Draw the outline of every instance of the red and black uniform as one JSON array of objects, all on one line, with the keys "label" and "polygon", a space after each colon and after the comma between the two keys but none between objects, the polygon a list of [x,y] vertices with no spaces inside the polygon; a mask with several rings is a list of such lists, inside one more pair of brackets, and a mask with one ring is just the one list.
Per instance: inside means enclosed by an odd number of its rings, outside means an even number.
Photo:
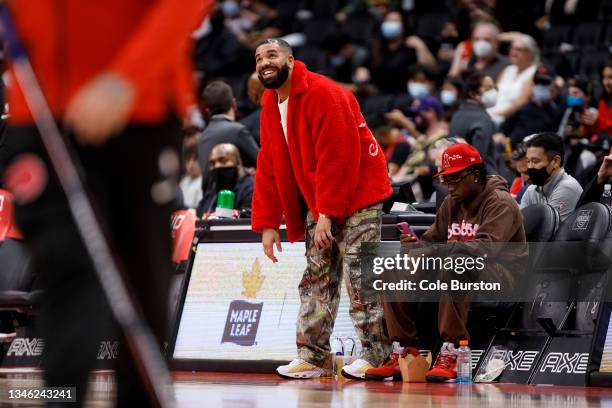
[{"label": "red and black uniform", "polygon": [[[128,127],[99,148],[74,144],[74,149],[82,164],[81,170],[106,232],[112,239],[112,249],[118,257],[120,266],[144,316],[160,342],[165,338],[169,279],[172,271],[169,221],[173,202],[151,196],[155,183],[168,180],[169,175],[160,168],[160,153],[180,151],[180,122],[176,116],[184,116],[186,108],[194,99],[188,85],[191,73],[187,55],[189,35],[214,4],[207,0],[131,0],[92,1],[88,0],[14,0],[9,3],[18,33],[22,39],[46,99],[55,117],[60,123],[70,101],[83,85],[101,73],[111,71],[121,76],[134,87],[136,99]],[[53,387],[76,387],[78,404],[83,405],[89,370],[93,367],[101,340],[111,340],[112,318],[91,263],[25,102],[23,93],[13,76],[8,94],[11,116],[6,141],[6,184],[11,189],[17,189],[15,215],[29,245],[44,292],[39,319],[41,334],[46,340],[44,364],[47,385]],[[117,368],[118,406],[145,406],[150,405],[126,345],[123,341]]]}]

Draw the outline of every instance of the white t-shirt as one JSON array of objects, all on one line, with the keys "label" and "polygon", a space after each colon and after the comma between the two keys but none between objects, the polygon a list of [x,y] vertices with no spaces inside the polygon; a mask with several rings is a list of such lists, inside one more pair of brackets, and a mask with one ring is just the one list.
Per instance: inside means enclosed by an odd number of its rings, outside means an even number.
[{"label": "white t-shirt", "polygon": [[183,195],[183,199],[185,207],[190,208],[197,208],[199,203],[203,197],[202,184],[202,177],[192,178],[188,176],[184,176],[180,183],[180,187],[182,191]]},{"label": "white t-shirt", "polygon": [[279,111],[280,111],[281,123],[285,139],[287,142],[287,114],[289,97],[285,101],[281,102],[278,103]]},{"label": "white t-shirt", "polygon": [[537,66],[533,65],[519,73],[516,65],[510,65],[503,70],[497,83],[498,89],[498,97],[496,105],[488,110],[496,124],[500,124],[505,118],[498,114],[502,112],[514,103],[521,95],[526,85],[534,76]]}]

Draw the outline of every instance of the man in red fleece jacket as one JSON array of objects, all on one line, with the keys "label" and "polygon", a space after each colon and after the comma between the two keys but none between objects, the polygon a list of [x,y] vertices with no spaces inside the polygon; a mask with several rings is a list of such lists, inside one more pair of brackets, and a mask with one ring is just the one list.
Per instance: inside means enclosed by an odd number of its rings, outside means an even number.
[{"label": "man in red fleece jacket", "polygon": [[[180,143],[180,122],[175,115],[185,116],[187,104],[195,100],[188,84],[191,74],[187,46],[192,31],[214,5],[211,0],[110,0],[102,2],[74,0],[13,0],[8,2],[16,28],[27,50],[29,58],[52,114],[73,146],[82,166],[81,170],[106,233],[112,238],[112,248],[141,311],[159,343],[166,339],[169,278],[172,273],[169,219],[174,203]],[[25,100],[25,92],[13,77],[8,95],[11,112],[6,142],[6,185],[15,195],[15,216],[33,256],[40,285],[44,291],[38,322],[45,341],[45,353],[42,362],[48,387],[75,387],[76,406],[84,406],[89,371],[96,362],[102,340],[120,340],[116,369],[118,406],[151,406],[145,385],[141,383],[136,366],[120,333],[112,334],[113,323],[107,303],[57,177],[53,170]]]},{"label": "man in red fleece jacket", "polygon": [[331,80],[308,71],[303,63],[294,60],[290,46],[280,39],[269,39],[258,45],[255,54],[257,75],[266,89],[262,98],[261,128],[261,149],[259,153],[253,200],[252,230],[262,233],[264,253],[275,263],[274,245],[281,251],[279,228],[284,214],[288,238],[292,243],[302,238],[306,226],[306,253],[308,264],[299,287],[301,303],[297,326],[298,358],[286,366],[277,367],[278,374],[287,378],[311,378],[328,375],[330,366],[330,339],[339,302],[339,283],[343,272],[351,302],[350,313],[363,347],[359,359],[344,368],[344,377],[364,379],[366,369],[379,364],[390,346],[383,328],[381,303],[361,299],[361,275],[358,254],[360,243],[380,240],[382,201],[392,194],[383,153],[367,126],[354,97]]}]

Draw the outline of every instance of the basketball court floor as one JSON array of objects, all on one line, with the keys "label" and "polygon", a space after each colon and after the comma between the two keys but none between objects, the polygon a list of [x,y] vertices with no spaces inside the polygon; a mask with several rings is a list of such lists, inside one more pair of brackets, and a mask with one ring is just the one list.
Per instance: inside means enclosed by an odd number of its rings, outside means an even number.
[{"label": "basketball court floor", "polygon": [[[405,407],[549,407],[559,408],[568,407],[612,407],[612,389],[575,387],[537,386],[506,384],[431,384],[388,382],[365,382],[345,380],[340,382],[331,379],[319,380],[284,380],[272,374],[254,374],[173,372],[175,393],[178,407],[261,408],[267,407],[302,408],[346,407],[350,408]],[[31,401],[15,401],[8,398],[10,388],[42,386],[41,374],[37,372],[1,374],[0,382],[0,407],[36,407],[44,404]],[[109,372],[100,372],[92,375],[87,406],[95,407],[111,407],[115,391],[113,375]]]}]

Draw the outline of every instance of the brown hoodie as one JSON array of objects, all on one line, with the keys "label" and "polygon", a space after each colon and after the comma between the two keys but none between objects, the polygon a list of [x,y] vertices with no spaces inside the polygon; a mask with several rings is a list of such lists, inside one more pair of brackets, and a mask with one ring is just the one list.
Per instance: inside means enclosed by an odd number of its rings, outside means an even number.
[{"label": "brown hoodie", "polygon": [[464,205],[454,202],[449,194],[446,198],[437,212],[435,223],[422,235],[421,240],[434,243],[440,243],[456,241],[480,243],[485,244],[496,242],[504,243],[511,242],[526,242],[522,215],[516,202],[509,193],[506,182],[498,176],[489,176],[483,192],[470,202]]}]

